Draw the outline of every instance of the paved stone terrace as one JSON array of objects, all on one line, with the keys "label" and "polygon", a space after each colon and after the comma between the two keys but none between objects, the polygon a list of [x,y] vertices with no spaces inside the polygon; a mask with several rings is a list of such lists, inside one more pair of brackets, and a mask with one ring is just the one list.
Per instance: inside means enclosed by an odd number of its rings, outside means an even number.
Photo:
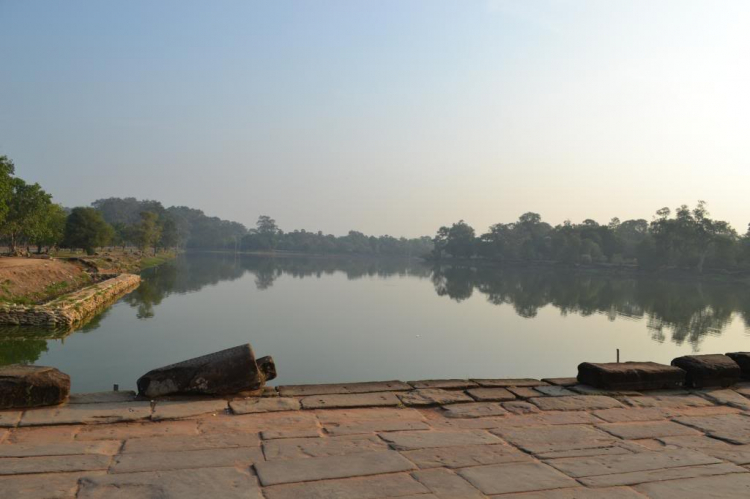
[{"label": "paved stone terrace", "polygon": [[154,499],[219,498],[297,499],[316,498],[417,498],[590,499],[750,497],[750,384],[715,390],[636,393],[604,393],[567,379],[527,380],[457,380],[294,386],[266,389],[262,397],[230,400],[133,401],[131,392],[114,392],[72,396],[69,404],[54,408],[0,412],[0,498]]}]

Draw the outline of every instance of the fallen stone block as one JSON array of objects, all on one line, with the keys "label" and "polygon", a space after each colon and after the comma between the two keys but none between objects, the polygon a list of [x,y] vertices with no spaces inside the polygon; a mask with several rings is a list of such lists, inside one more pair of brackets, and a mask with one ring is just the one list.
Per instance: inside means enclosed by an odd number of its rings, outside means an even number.
[{"label": "fallen stone block", "polygon": [[625,390],[638,390],[671,389],[682,387],[687,373],[678,367],[664,365],[652,362],[599,363],[592,363],[584,362],[578,366],[578,381],[583,384],[602,389],[618,391]]},{"label": "fallen stone block", "polygon": [[70,377],[56,369],[51,367],[19,365],[11,365],[0,368],[0,409],[36,407],[59,404],[68,398],[70,391]]},{"label": "fallen stone block", "polygon": [[153,370],[138,379],[137,383],[139,394],[150,398],[174,394],[200,394],[223,395],[259,389],[268,381],[276,377],[275,366],[272,357],[263,357],[256,360],[252,347],[248,344],[235,347]]},{"label": "fallen stone block", "polygon": [[750,352],[735,352],[733,353],[727,353],[726,355],[739,365],[741,369],[741,377],[744,379],[750,379]]},{"label": "fallen stone block", "polygon": [[686,371],[686,385],[695,388],[700,388],[714,386],[728,387],[737,382],[741,376],[741,368],[736,362],[726,355],[714,354],[707,355],[692,355],[675,358],[671,364]]}]

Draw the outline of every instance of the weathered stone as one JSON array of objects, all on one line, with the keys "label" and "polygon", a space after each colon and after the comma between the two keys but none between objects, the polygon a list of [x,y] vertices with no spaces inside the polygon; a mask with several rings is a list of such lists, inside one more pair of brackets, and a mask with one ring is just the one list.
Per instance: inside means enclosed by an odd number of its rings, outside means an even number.
[{"label": "weathered stone", "polygon": [[477,402],[479,403],[460,404],[445,406],[443,414],[445,417],[452,418],[474,418],[500,416],[507,414],[508,412],[497,403],[491,403]]},{"label": "weathered stone", "polygon": [[87,455],[74,455],[63,458],[56,456],[30,457],[16,458],[0,458],[0,475],[12,475],[46,473],[56,473],[101,470],[106,470],[109,466],[111,456],[96,454],[91,454]]},{"label": "weathered stone", "polygon": [[[633,452],[623,445],[616,442],[612,442],[611,445],[605,445],[601,447],[592,447],[581,449],[575,449],[541,452],[535,454],[536,458],[544,460],[577,457],[585,457],[596,456],[613,455],[630,454]],[[643,448],[638,450],[642,452]]]},{"label": "weathered stone", "polygon": [[237,448],[210,449],[187,451],[138,453],[124,454],[116,456],[110,469],[110,473],[125,473],[187,469],[197,469],[219,467],[247,466],[264,460],[260,447],[241,447]]},{"label": "weathered stone", "polygon": [[383,433],[379,436],[397,450],[409,450],[436,447],[460,446],[484,444],[498,444],[503,442],[500,439],[493,435],[484,431],[474,430],[468,430],[464,431],[410,431]]},{"label": "weathered stone", "polygon": [[[379,419],[381,420],[361,421],[357,421],[350,423],[330,423],[325,426],[326,432],[333,436],[337,436],[363,434],[378,432],[403,431],[414,430],[429,430],[430,428],[425,422],[405,419],[387,420]],[[453,407],[462,407],[460,406],[450,406]]]},{"label": "weathered stone", "polygon": [[76,440],[123,440],[133,438],[142,438],[172,436],[183,435],[197,435],[197,421],[169,421],[171,422],[115,424],[92,426],[83,427],[80,431],[75,434]]},{"label": "weathered stone", "polygon": [[229,416],[223,415],[202,418],[199,422],[199,432],[204,434],[213,433],[255,433],[267,430],[299,430],[319,427],[315,416],[312,412],[292,411]]},{"label": "weathered stone", "polygon": [[593,387],[589,385],[577,384],[578,385],[569,386],[568,388],[575,393],[585,395],[601,395],[614,397],[617,396],[642,396],[641,392],[630,390],[607,390]]},{"label": "weathered stone", "polygon": [[580,487],[575,488],[557,489],[544,491],[516,494],[501,495],[502,499],[643,499],[642,495],[629,488],[622,487],[591,489]]},{"label": "weathered stone", "polygon": [[701,451],[712,456],[722,460],[731,462],[738,465],[746,465],[750,464],[750,445],[733,445],[706,437],[706,440],[712,440],[724,444],[724,446],[720,447],[715,445],[712,447],[700,447]]},{"label": "weathered stone", "polygon": [[475,379],[471,380],[483,387],[490,388],[502,387],[506,388],[509,387],[532,387],[548,385],[548,384],[540,380],[525,378],[520,379]]},{"label": "weathered stone", "polygon": [[385,407],[381,408],[361,408],[334,410],[319,410],[314,413],[320,422],[324,424],[336,423],[343,424],[347,424],[360,421],[385,420],[394,420],[398,419],[419,420],[423,419],[422,413],[415,409],[409,408],[392,408]]},{"label": "weathered stone", "polygon": [[743,473],[721,476],[703,477],[642,484],[635,486],[636,490],[653,499],[695,499],[718,498],[737,498],[750,496],[750,473]]},{"label": "weathered stone", "polygon": [[726,442],[699,434],[700,435],[673,436],[659,437],[656,441],[667,447],[672,447],[698,449],[705,453],[709,453],[708,449],[718,449],[741,448],[744,446],[733,445]]},{"label": "weathered stone", "polygon": [[132,402],[128,403],[96,404],[78,404],[59,407],[27,410],[18,425],[25,426],[58,425],[69,424],[97,424],[135,421],[145,419],[151,415],[151,405],[147,402]]},{"label": "weathered stone", "polygon": [[263,489],[265,496],[269,499],[318,499],[329,498],[352,499],[369,499],[400,498],[407,499],[415,497],[422,499],[435,499],[435,496],[422,494],[429,493],[428,489],[406,474],[391,474],[382,476],[329,480],[272,486]]},{"label": "weathered stone", "polygon": [[474,381],[457,379],[449,379],[445,380],[426,380],[410,381],[407,383],[417,389],[462,389],[474,387],[478,386]]},{"label": "weathered stone", "polygon": [[261,438],[264,440],[283,439],[292,438],[317,438],[321,436],[319,428],[302,428],[301,429],[281,430],[266,430],[261,432]]},{"label": "weathered stone", "polygon": [[643,421],[656,421],[665,419],[667,411],[659,408],[614,408],[612,409],[598,410],[593,413],[596,417],[600,418],[610,423],[638,422]]},{"label": "weathered stone", "polygon": [[567,387],[575,385],[579,383],[578,379],[575,377],[564,377],[560,378],[543,378],[542,381],[551,385],[562,386]]},{"label": "weathered stone", "polygon": [[736,363],[740,366],[741,372],[741,377],[744,379],[750,379],[750,352],[734,352],[725,354],[732,359]]},{"label": "weathered stone", "polygon": [[535,390],[545,395],[550,396],[574,396],[578,394],[569,390],[564,387],[558,386],[539,386],[535,388]]},{"label": "weathered stone", "polygon": [[258,413],[300,410],[300,403],[296,398],[278,397],[272,398],[256,398],[230,401],[229,405],[235,414],[243,414]]},{"label": "weathered stone", "polygon": [[698,388],[717,386],[728,387],[740,380],[741,374],[740,366],[728,356],[711,354],[713,355],[699,355],[685,356],[676,358],[672,361],[672,365],[680,368],[686,371],[686,377],[685,382],[687,386]]},{"label": "weathered stone", "polygon": [[[610,456],[601,456],[552,460],[548,463],[570,476],[577,478],[656,470],[689,466],[720,464],[720,460],[692,450],[680,449],[680,450],[656,452],[648,452]],[[605,483],[604,485],[619,485],[619,483]]]},{"label": "weathered stone", "polygon": [[75,497],[78,486],[78,480],[83,476],[90,476],[94,474],[104,472],[88,472],[84,475],[80,473],[59,473],[6,476],[0,477],[0,489],[3,497],[15,499],[70,499]]},{"label": "weathered stone", "polygon": [[503,444],[496,444],[492,445],[474,445],[430,448],[407,451],[402,451],[403,455],[422,469],[443,467],[456,468],[524,461],[530,461],[529,456],[510,446]]},{"label": "weathered stone", "polygon": [[539,413],[540,409],[536,406],[528,402],[522,401],[511,401],[507,402],[504,402],[501,404],[504,409],[513,414],[520,415],[526,414]]},{"label": "weathered stone", "polygon": [[75,442],[59,443],[37,444],[16,444],[0,445],[0,458],[19,457],[62,456],[91,454],[112,455],[117,453],[121,445],[119,441],[98,441],[94,442]]},{"label": "weathered stone", "polygon": [[750,399],[747,398],[733,390],[725,389],[720,390],[709,390],[701,392],[700,395],[709,400],[715,403],[740,409],[746,411],[750,411]]},{"label": "weathered stone", "polygon": [[651,482],[671,481],[704,476],[725,475],[732,473],[740,473],[747,472],[747,469],[731,464],[722,463],[702,466],[691,466],[612,474],[580,478],[581,483],[590,487],[603,487],[623,485],[633,485]]},{"label": "weathered stone", "polygon": [[155,421],[186,418],[208,414],[214,414],[226,412],[228,407],[226,400],[188,400],[186,401],[160,401],[155,405],[151,419]]},{"label": "weathered stone", "polygon": [[490,431],[514,445],[534,454],[546,452],[611,446],[616,440],[613,436],[589,426],[575,425],[561,425],[563,426],[500,428]]},{"label": "weathered stone", "polygon": [[575,481],[552,468],[544,464],[533,462],[514,463],[467,468],[457,471],[460,475],[485,494],[489,495],[562,488],[567,487],[573,487],[577,485]]},{"label": "weathered stone", "polygon": [[434,469],[432,470],[423,470],[412,473],[412,476],[439,497],[451,498],[474,499],[482,499],[486,497],[463,478],[448,470],[442,469]]},{"label": "weathered stone", "polygon": [[329,384],[301,385],[284,385],[278,387],[279,394],[284,397],[319,395],[346,394],[400,391],[412,390],[412,386],[400,381],[395,380],[393,381]]},{"label": "weathered stone", "polygon": [[622,439],[627,440],[645,439],[672,436],[695,435],[699,435],[699,432],[682,425],[668,421],[660,421],[656,422],[617,423],[601,424],[596,427]]},{"label": "weathered stone", "polygon": [[80,490],[76,498],[81,499],[125,498],[196,499],[218,497],[225,499],[262,499],[262,494],[255,478],[248,473],[229,467],[214,468],[118,474],[82,478],[80,482]]},{"label": "weathered stone", "polygon": [[602,389],[618,391],[623,390],[639,390],[670,389],[682,387],[685,380],[685,372],[677,367],[668,366],[652,362],[597,363],[584,362],[578,366],[578,381],[583,384]]},{"label": "weathered stone", "polygon": [[225,449],[243,447],[259,447],[260,438],[254,434],[230,434],[220,433],[216,434],[193,436],[172,436],[128,439],[125,444],[121,453],[142,453],[188,451],[211,449]]},{"label": "weathered stone", "polygon": [[669,409],[695,407],[704,407],[713,406],[710,402],[700,397],[693,395],[650,395],[648,396],[622,397],[620,400],[632,407],[641,408],[662,408]]},{"label": "weathered stone", "polygon": [[622,404],[613,398],[602,396],[564,396],[560,397],[542,397],[529,399],[529,401],[541,409],[547,411],[568,411],[591,410],[598,410],[611,408],[622,407]]},{"label": "weathered stone", "polygon": [[409,406],[425,406],[440,405],[458,403],[473,402],[473,399],[459,391],[452,391],[441,389],[417,389],[408,392],[398,393],[397,395],[404,405]]},{"label": "weathered stone", "polygon": [[476,388],[467,390],[467,393],[474,399],[481,402],[491,402],[510,401],[516,398],[512,393],[505,388],[497,387],[499,388]]},{"label": "weathered stone", "polygon": [[71,394],[68,401],[68,404],[80,404],[103,403],[129,402],[134,401],[136,395],[134,391],[109,391],[105,392],[100,392],[76,394]]},{"label": "weathered stone", "polygon": [[679,417],[674,420],[678,423],[698,429],[715,438],[739,445],[746,444],[750,444],[750,417],[739,415],[721,415],[717,416],[697,417]]},{"label": "weathered stone", "polygon": [[265,382],[276,377],[275,366],[271,357],[266,357],[256,360],[251,346],[246,344],[149,371],[137,381],[139,394],[151,398],[174,394],[200,394],[221,395],[262,388]]},{"label": "weathered stone", "polygon": [[21,411],[2,411],[0,414],[0,428],[11,428],[17,426],[20,420],[22,413]]},{"label": "weathered stone", "polygon": [[267,461],[275,460],[296,459],[335,456],[388,450],[388,446],[374,435],[357,435],[355,436],[347,436],[327,438],[305,438],[272,440],[263,442],[264,454]]},{"label": "weathered stone", "polygon": [[507,390],[519,398],[525,399],[542,396],[542,392],[537,391],[533,388],[529,387],[508,387]]},{"label": "weathered stone", "polygon": [[362,394],[350,394],[332,395],[312,396],[306,397],[301,400],[302,407],[305,409],[324,409],[343,408],[366,407],[378,407],[397,406],[401,403],[395,393],[364,393]]},{"label": "weathered stone", "polygon": [[24,365],[17,364],[0,367],[0,409],[39,407],[58,404],[66,400],[70,391],[70,377],[56,369],[51,367]]},{"label": "weathered stone", "polygon": [[386,473],[394,473],[414,470],[415,466],[397,452],[389,451],[383,451],[352,455],[258,462],[254,466],[262,485],[266,486],[289,483],[375,475]]}]

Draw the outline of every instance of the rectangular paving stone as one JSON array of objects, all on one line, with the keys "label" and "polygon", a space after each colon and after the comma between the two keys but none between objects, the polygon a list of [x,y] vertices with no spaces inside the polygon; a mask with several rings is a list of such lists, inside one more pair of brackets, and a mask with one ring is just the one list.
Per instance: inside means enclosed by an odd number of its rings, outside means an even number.
[{"label": "rectangular paving stone", "polygon": [[537,391],[531,387],[510,387],[506,389],[519,398],[526,399],[541,396],[541,392]]},{"label": "rectangular paving stone", "polygon": [[682,425],[669,421],[659,421],[657,422],[617,423],[609,423],[597,425],[598,428],[620,438],[627,440],[643,439],[687,435],[701,435],[697,431]]},{"label": "rectangular paving stone", "polygon": [[664,420],[669,412],[659,408],[614,408],[612,409],[599,410],[592,412],[595,416],[611,423],[637,422],[644,421],[655,421]]},{"label": "rectangular paving stone", "polygon": [[575,488],[559,489],[526,493],[502,495],[502,499],[642,499],[645,497],[630,488],[622,487],[591,489],[580,487]]},{"label": "rectangular paving stone", "polygon": [[565,425],[562,426],[501,428],[490,431],[508,442],[529,452],[536,453],[610,446],[618,440],[613,436],[589,426],[579,425]]},{"label": "rectangular paving stone", "polygon": [[515,401],[504,402],[500,405],[510,413],[518,415],[523,415],[542,412],[538,407],[526,401],[517,400]]},{"label": "rectangular paving stone", "polygon": [[393,474],[381,476],[319,481],[266,487],[263,491],[267,499],[322,499],[326,498],[349,499],[373,499],[418,497],[422,499],[430,499],[430,495],[422,495],[430,491],[410,476],[405,474]]},{"label": "rectangular paving stone", "polygon": [[508,413],[500,404],[496,403],[476,402],[478,403],[457,404],[446,406],[444,406],[442,415],[449,418],[474,418],[500,416],[508,414]]},{"label": "rectangular paving stone", "polygon": [[142,420],[151,416],[151,406],[149,402],[130,402],[124,403],[80,404],[65,406],[27,410],[23,415],[19,425],[24,426],[79,424],[99,424]]},{"label": "rectangular paving stone", "polygon": [[40,444],[12,444],[0,445],[0,458],[9,457],[57,456],[64,456],[90,454],[115,455],[119,450],[122,444],[118,441],[98,441],[94,442],[75,442]]},{"label": "rectangular paving stone", "polygon": [[0,428],[11,428],[17,426],[21,418],[22,411],[14,411],[0,411]]},{"label": "rectangular paving stone", "polygon": [[314,413],[306,411],[285,411],[259,414],[237,415],[220,415],[204,417],[198,420],[198,432],[204,434],[211,433],[256,433],[267,430],[298,430],[314,428],[320,428]]},{"label": "rectangular paving stone", "polygon": [[127,473],[201,468],[247,466],[263,460],[263,454],[260,447],[245,447],[243,448],[221,449],[212,449],[189,451],[137,453],[123,454],[116,456],[110,469],[110,473]]},{"label": "rectangular paving stone", "polygon": [[348,423],[366,420],[368,421],[381,419],[388,420],[404,419],[413,420],[422,420],[423,416],[421,412],[412,408],[394,408],[383,407],[379,408],[362,408],[348,409],[326,410],[319,410],[315,411],[315,415],[320,422],[324,424],[331,423]]},{"label": "rectangular paving stone", "polygon": [[438,497],[451,498],[474,499],[484,499],[485,496],[478,490],[463,478],[448,470],[444,469],[421,470],[411,474],[413,477],[425,486]]},{"label": "rectangular paving stone", "polygon": [[474,381],[457,379],[448,379],[446,380],[427,380],[409,381],[408,384],[415,388],[420,389],[462,389],[474,387],[478,386]]},{"label": "rectangular paving stone", "polygon": [[625,473],[691,466],[714,464],[720,464],[720,460],[693,450],[681,449],[670,451],[636,453],[611,456],[599,456],[580,458],[572,458],[552,460],[547,462],[552,466],[572,477],[577,478]]},{"label": "rectangular paving stone", "polygon": [[223,400],[189,400],[187,401],[158,401],[151,416],[152,421],[188,418],[208,414],[221,414],[226,413],[228,406],[227,401]]},{"label": "rectangular paving stone", "polygon": [[397,450],[409,450],[425,448],[459,446],[486,444],[497,444],[503,442],[494,435],[482,430],[465,430],[463,431],[408,431],[400,432],[380,433],[379,436]]},{"label": "rectangular paving stone", "polygon": [[750,417],[742,415],[720,415],[718,416],[696,417],[680,417],[673,420],[679,423],[700,430],[712,437],[736,444],[750,444]]},{"label": "rectangular paving stone", "polygon": [[714,457],[739,465],[746,465],[750,464],[750,445],[734,445],[726,444],[726,447],[719,447],[701,448],[700,450],[705,453]]},{"label": "rectangular paving stone", "polygon": [[613,397],[628,396],[641,396],[643,393],[631,390],[608,390],[597,388],[588,385],[580,384],[567,387],[570,390],[578,394],[585,395],[600,395]]},{"label": "rectangular paving stone", "polygon": [[356,407],[377,407],[398,406],[401,402],[395,393],[373,393],[311,396],[301,399],[302,408],[307,409],[353,408]]},{"label": "rectangular paving stone", "polygon": [[259,437],[255,434],[234,434],[220,433],[218,434],[182,436],[184,435],[131,439],[126,441],[122,450],[122,454],[136,453],[190,451],[208,449],[215,449],[245,447],[257,447],[261,444]]},{"label": "rectangular paving stone", "polygon": [[261,491],[255,477],[246,472],[227,467],[228,468],[213,468],[172,471],[161,471],[107,475],[81,478],[80,489],[77,499],[130,498],[148,498],[171,499],[204,498],[239,499],[262,499]]},{"label": "rectangular paving stone", "polygon": [[134,391],[107,391],[103,392],[70,394],[67,404],[109,403],[126,402],[131,402],[135,400],[136,394]]},{"label": "rectangular paving stone", "polygon": [[405,457],[422,469],[446,467],[452,469],[466,467],[506,463],[511,462],[530,461],[531,459],[528,455],[508,445],[501,444],[493,445],[476,445],[430,448],[401,452]]},{"label": "rectangular paving stone", "polygon": [[579,383],[576,377],[562,377],[560,378],[543,378],[542,381],[551,385],[562,386],[567,387],[575,385]]},{"label": "rectangular paving stone", "polygon": [[300,403],[297,399],[285,397],[269,397],[265,398],[256,398],[230,401],[229,405],[233,413],[238,414],[264,413],[269,412],[275,412],[299,410],[301,408]]},{"label": "rectangular paving stone", "polygon": [[699,434],[700,435],[682,436],[675,436],[661,437],[657,439],[662,445],[669,447],[690,448],[699,450],[710,455],[709,449],[734,449],[741,448],[744,446],[733,445],[723,441]]},{"label": "rectangular paving stone", "polygon": [[647,396],[621,397],[621,400],[626,404],[632,407],[651,408],[669,408],[692,407],[703,407],[712,406],[713,404],[707,400],[695,395],[649,395]]},{"label": "rectangular paving stone", "polygon": [[529,399],[529,401],[544,411],[587,411],[623,407],[621,403],[612,398],[603,396],[563,396],[559,397],[542,397]]},{"label": "rectangular paving stone", "polygon": [[583,484],[590,487],[601,487],[621,485],[633,485],[651,482],[656,482],[668,480],[673,481],[680,481],[684,479],[704,476],[725,475],[732,473],[740,473],[747,472],[747,469],[732,464],[722,463],[713,465],[690,467],[684,467],[635,472],[619,474],[603,475],[578,479]]},{"label": "rectangular paving stone", "polygon": [[63,458],[55,456],[12,458],[0,458],[0,475],[12,475],[46,473],[57,473],[87,471],[106,470],[109,466],[111,460],[111,456],[96,454],[84,455],[67,456]]},{"label": "rectangular paving stone", "polygon": [[744,411],[750,411],[750,400],[739,393],[735,391],[727,389],[722,390],[707,390],[699,392],[698,395],[699,395],[714,403],[740,409]]},{"label": "rectangular paving stone", "polygon": [[612,445],[607,445],[599,447],[592,447],[581,449],[560,450],[558,451],[540,452],[535,454],[537,458],[542,460],[555,459],[574,457],[583,457],[611,455],[629,454],[633,452],[616,442],[612,442]]},{"label": "rectangular paving stone", "polygon": [[344,455],[388,450],[387,445],[375,435],[357,435],[353,436],[322,438],[277,439],[263,442],[264,455],[267,461],[277,460],[309,458]]},{"label": "rectangular paving stone", "polygon": [[738,498],[750,496],[750,473],[743,473],[720,476],[702,477],[642,484],[634,486],[634,489],[652,499],[695,499],[718,498]]},{"label": "rectangular paving stone", "polygon": [[474,379],[472,380],[482,387],[492,388],[497,387],[529,387],[544,386],[548,384],[539,380],[527,378],[517,379]]},{"label": "rectangular paving stone", "polygon": [[318,395],[347,394],[379,392],[387,392],[411,390],[412,386],[406,383],[396,380],[390,381],[353,383],[331,384],[303,385],[285,385],[277,387],[279,394],[283,397]]},{"label": "rectangular paving stone", "polygon": [[74,498],[78,489],[78,480],[82,477],[105,472],[70,473],[59,473],[5,476],[0,477],[0,490],[3,498],[14,499],[70,499]]},{"label": "rectangular paving stone", "polygon": [[83,426],[75,435],[75,440],[124,440],[130,438],[143,438],[161,436],[186,435],[197,435],[197,429],[198,425],[196,421],[170,421],[156,423],[152,422],[140,423],[114,424],[91,426]]},{"label": "rectangular paving stone", "polygon": [[569,390],[564,387],[558,386],[540,386],[535,388],[536,391],[540,392],[545,395],[550,396],[574,396],[578,394]]},{"label": "rectangular paving stone", "polygon": [[279,430],[266,430],[261,432],[261,438],[264,440],[294,438],[316,438],[321,436],[319,428],[301,428],[303,429]]},{"label": "rectangular paving stone", "polygon": [[473,402],[472,398],[460,391],[453,391],[441,389],[418,389],[407,392],[398,393],[397,396],[405,406],[428,406],[449,404],[460,403]]},{"label": "rectangular paving stone", "polygon": [[465,391],[475,400],[481,402],[491,402],[510,401],[516,398],[512,393],[505,388],[476,388]]},{"label": "rectangular paving stone", "polygon": [[452,428],[481,429],[487,429],[513,427],[546,426],[581,424],[592,424],[601,423],[601,421],[588,412],[578,411],[552,411],[548,412],[541,412],[536,414],[520,415],[510,415],[503,417],[482,418],[470,419],[445,419],[441,422],[441,426]]},{"label": "rectangular paving stone", "polygon": [[544,464],[535,462],[524,462],[467,468],[457,471],[460,475],[485,494],[489,495],[542,490],[571,487],[575,487],[578,483],[554,469]]},{"label": "rectangular paving stone", "polygon": [[683,386],[686,374],[683,370],[677,367],[650,362],[594,363],[584,362],[578,366],[578,379],[581,383],[595,387],[610,390],[646,390],[679,388]]},{"label": "rectangular paving stone", "polygon": [[257,462],[254,466],[262,485],[267,486],[280,484],[374,475],[414,470],[416,466],[395,451],[384,451],[349,455],[287,460],[278,460],[263,462]]},{"label": "rectangular paving stone", "polygon": [[333,436],[350,435],[365,434],[379,432],[404,431],[411,430],[429,430],[430,426],[421,421],[417,421],[404,419],[398,420],[382,420],[360,421],[347,424],[337,424],[333,423],[325,426],[326,432]]}]

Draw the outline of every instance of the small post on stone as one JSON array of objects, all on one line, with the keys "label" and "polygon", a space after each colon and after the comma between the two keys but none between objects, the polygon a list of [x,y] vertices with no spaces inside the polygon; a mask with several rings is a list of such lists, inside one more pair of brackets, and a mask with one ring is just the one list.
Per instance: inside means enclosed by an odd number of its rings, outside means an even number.
[{"label": "small post on stone", "polygon": [[113,391],[118,392],[119,390],[119,384],[114,384],[113,387]]},{"label": "small post on stone", "polygon": [[620,348],[616,349],[616,359],[617,363],[620,363]]}]

